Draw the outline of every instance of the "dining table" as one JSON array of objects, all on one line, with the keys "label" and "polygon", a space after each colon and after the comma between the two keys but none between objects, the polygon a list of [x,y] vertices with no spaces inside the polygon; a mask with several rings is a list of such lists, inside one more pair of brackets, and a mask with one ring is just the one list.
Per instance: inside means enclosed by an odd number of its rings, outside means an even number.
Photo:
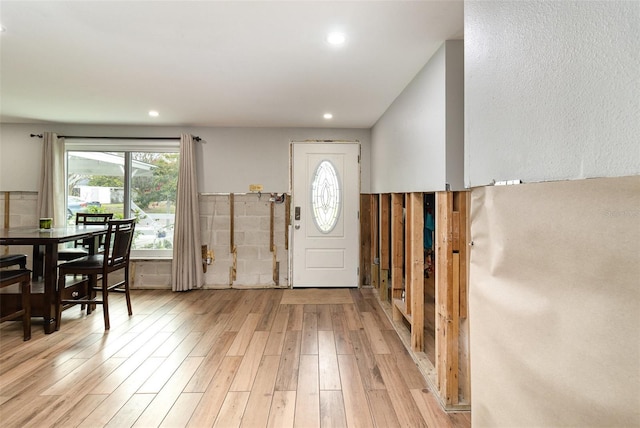
[{"label": "dining table", "polygon": [[[33,246],[32,271],[32,282],[43,282],[42,292],[32,292],[32,317],[43,317],[45,334],[49,334],[55,331],[55,303],[57,284],[58,248],[61,244],[82,240],[91,243],[88,248],[89,254],[95,254],[98,250],[100,240],[99,237],[107,233],[108,225],[70,225],[48,229],[40,229],[36,227],[12,227],[0,229],[0,246]],[[10,307],[17,304],[16,294],[2,294],[0,301],[0,313],[8,311]],[[37,286],[31,289],[38,290]]]}]

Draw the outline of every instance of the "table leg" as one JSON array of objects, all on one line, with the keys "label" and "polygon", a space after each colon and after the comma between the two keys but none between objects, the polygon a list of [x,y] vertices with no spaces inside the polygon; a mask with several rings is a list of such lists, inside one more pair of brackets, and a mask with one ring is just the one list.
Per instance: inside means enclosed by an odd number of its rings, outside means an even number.
[{"label": "table leg", "polygon": [[49,334],[55,331],[55,303],[57,284],[57,276],[58,248],[57,243],[46,244],[44,258],[44,306],[43,304],[44,329],[45,333]]},{"label": "table leg", "polygon": [[32,276],[34,280],[40,278],[44,278],[43,273],[43,256],[44,246],[37,245],[33,245],[32,269],[33,271]]}]

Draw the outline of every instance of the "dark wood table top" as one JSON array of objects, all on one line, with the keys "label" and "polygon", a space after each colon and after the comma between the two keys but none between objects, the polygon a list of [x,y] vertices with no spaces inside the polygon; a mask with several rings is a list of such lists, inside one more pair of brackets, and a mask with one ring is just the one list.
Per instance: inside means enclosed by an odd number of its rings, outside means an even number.
[{"label": "dark wood table top", "polygon": [[31,227],[13,227],[0,229],[0,245],[9,245],[13,244],[24,245],[43,245],[49,243],[59,243],[77,240],[97,235],[106,233],[108,225],[72,225],[70,226],[58,227],[50,229],[42,229]]}]

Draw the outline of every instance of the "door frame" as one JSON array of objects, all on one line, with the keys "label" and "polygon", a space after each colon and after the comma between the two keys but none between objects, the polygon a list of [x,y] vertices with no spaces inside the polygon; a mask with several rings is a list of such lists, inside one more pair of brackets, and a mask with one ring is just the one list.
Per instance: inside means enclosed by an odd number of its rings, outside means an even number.
[{"label": "door frame", "polygon": [[[358,196],[357,209],[358,221],[360,220],[361,210],[360,197],[362,185],[362,167],[361,163],[362,159],[362,143],[358,140],[338,140],[316,139],[309,139],[305,140],[290,140],[289,145],[289,190],[290,200],[293,201],[293,178],[294,174],[293,155],[293,144],[344,144],[346,143],[358,145],[357,180],[357,190]],[[288,284],[289,288],[293,288],[293,219],[294,212],[290,208],[289,217],[287,220],[288,228]],[[360,226],[360,221],[358,223],[358,232],[355,237],[357,241],[355,247],[358,252],[356,260],[360,260],[360,243],[361,235]],[[360,263],[357,264],[357,272],[358,270],[356,288],[360,288],[360,285],[362,273],[360,267]]]}]

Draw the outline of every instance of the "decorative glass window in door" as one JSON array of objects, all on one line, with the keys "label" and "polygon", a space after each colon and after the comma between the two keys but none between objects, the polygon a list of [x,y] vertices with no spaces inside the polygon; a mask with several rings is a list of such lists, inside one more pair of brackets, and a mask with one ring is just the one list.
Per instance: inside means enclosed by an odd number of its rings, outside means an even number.
[{"label": "decorative glass window in door", "polygon": [[314,221],[319,230],[324,233],[330,233],[336,225],[338,220],[341,206],[340,184],[336,169],[331,162],[327,160],[323,160],[317,167],[315,172],[311,190],[311,205]]}]

